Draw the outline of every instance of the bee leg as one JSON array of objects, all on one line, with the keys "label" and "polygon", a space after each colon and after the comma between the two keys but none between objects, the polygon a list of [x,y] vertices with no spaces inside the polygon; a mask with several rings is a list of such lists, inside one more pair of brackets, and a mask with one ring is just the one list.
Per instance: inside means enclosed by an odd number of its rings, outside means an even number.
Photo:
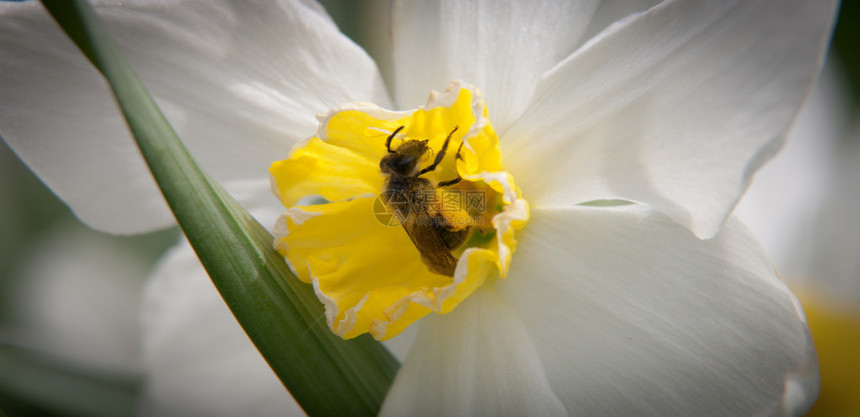
[{"label": "bee leg", "polygon": [[452,180],[447,181],[439,182],[437,186],[440,187],[444,187],[452,185],[459,183],[462,179],[462,178],[458,176],[458,177]]},{"label": "bee leg", "polygon": [[435,158],[434,163],[421,170],[417,175],[419,176],[427,172],[433,171],[443,159],[453,133],[457,131],[458,127],[459,126],[455,126],[455,127],[448,135],[441,149]]},{"label": "bee leg", "polygon": [[[452,180],[446,181],[441,182],[436,185],[439,187],[444,187],[452,185],[459,183],[462,179],[458,174],[458,177]],[[463,145],[464,142],[461,142],[456,155],[456,159],[460,159],[462,160],[461,152]]]},{"label": "bee leg", "polygon": [[394,132],[389,135],[386,141],[386,148],[389,153],[395,153],[395,151],[391,150],[390,146],[391,142],[396,135],[403,129],[404,129],[404,126],[399,126]]}]

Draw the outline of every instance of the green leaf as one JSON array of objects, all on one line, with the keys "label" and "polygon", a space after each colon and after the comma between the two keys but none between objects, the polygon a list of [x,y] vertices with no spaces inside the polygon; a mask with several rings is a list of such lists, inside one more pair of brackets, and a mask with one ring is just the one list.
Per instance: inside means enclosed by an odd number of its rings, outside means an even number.
[{"label": "green leaf", "polygon": [[301,282],[292,274],[281,256],[272,249],[273,236],[199,168],[107,34],[99,19],[85,1],[49,0],[44,2],[53,16],[110,84],[142,153],[176,218],[218,290],[243,328],[271,367],[301,406],[309,415],[376,415],[399,365],[395,358],[380,344],[367,336],[346,341],[331,333],[324,324],[324,312],[310,285]]}]

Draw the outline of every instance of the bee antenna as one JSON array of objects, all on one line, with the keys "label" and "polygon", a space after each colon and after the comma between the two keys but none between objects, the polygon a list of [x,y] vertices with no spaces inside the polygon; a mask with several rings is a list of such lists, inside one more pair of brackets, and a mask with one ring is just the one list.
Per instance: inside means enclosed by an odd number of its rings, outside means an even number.
[{"label": "bee antenna", "polygon": [[400,126],[393,132],[387,137],[386,144],[386,148],[389,153],[395,153],[395,151],[392,151],[390,145],[393,138],[402,130],[403,130],[405,126]]}]

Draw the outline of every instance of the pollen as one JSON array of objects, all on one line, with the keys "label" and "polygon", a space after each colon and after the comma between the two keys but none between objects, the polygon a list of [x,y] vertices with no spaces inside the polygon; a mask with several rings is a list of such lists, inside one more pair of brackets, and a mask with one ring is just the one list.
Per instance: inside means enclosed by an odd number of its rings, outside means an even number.
[{"label": "pollen", "polygon": [[274,227],[275,249],[282,254],[299,279],[311,284],[325,308],[327,324],[333,332],[347,339],[369,332],[377,340],[388,340],[428,313],[447,314],[489,279],[505,279],[516,245],[515,232],[526,224],[530,211],[511,175],[502,169],[498,138],[488,119],[488,111],[480,92],[473,86],[456,80],[442,93],[432,91],[426,105],[411,111],[389,111],[369,103],[348,103],[317,116],[320,123],[315,135],[294,148],[287,159],[273,163],[270,169],[274,191],[286,208]]}]

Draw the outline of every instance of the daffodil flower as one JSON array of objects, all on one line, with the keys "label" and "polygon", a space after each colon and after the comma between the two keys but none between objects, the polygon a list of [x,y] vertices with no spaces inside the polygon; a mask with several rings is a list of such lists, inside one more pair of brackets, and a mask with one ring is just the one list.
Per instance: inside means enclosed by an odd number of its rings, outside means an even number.
[{"label": "daffodil flower", "polygon": [[[132,1],[99,10],[132,64],[200,163],[263,223],[273,224],[283,208],[270,192],[268,166],[311,144],[292,147],[321,132],[314,116],[361,102],[413,114],[432,90],[444,90],[452,80],[462,80],[481,92],[498,145],[501,165],[528,204],[528,220],[516,234],[509,265],[502,261],[454,307],[425,312],[386,343],[404,362],[382,408],[383,415],[754,415],[804,412],[817,395],[817,367],[803,312],[754,238],[730,213],[756,170],[777,151],[820,66],[833,21],[835,2],[679,0],[640,5],[613,1],[395,2],[392,11],[395,70],[392,101],[372,60],[340,32],[318,5],[303,1],[228,2],[191,0],[153,4]],[[37,4],[3,4],[0,30],[0,135],[89,226],[117,233],[141,232],[173,224],[169,214],[126,132],[102,81]],[[184,242],[164,258],[150,283],[144,314],[149,378],[143,410],[160,415],[280,415],[300,412],[234,321]],[[458,159],[441,169],[478,183]],[[378,126],[375,153],[398,126]],[[411,139],[441,141],[434,129],[430,137],[395,136],[394,146]],[[320,325],[344,323],[340,310],[320,319]],[[316,181],[305,195],[322,195],[325,184]],[[348,231],[339,236],[353,245],[362,237]],[[304,241],[296,240],[281,248],[287,256]],[[303,210],[315,213],[336,208],[333,203]],[[404,230],[396,228],[402,245],[411,244]],[[313,216],[328,228],[330,213]],[[466,138],[464,161],[469,159],[471,138]],[[414,251],[408,265],[422,262]]]}]

